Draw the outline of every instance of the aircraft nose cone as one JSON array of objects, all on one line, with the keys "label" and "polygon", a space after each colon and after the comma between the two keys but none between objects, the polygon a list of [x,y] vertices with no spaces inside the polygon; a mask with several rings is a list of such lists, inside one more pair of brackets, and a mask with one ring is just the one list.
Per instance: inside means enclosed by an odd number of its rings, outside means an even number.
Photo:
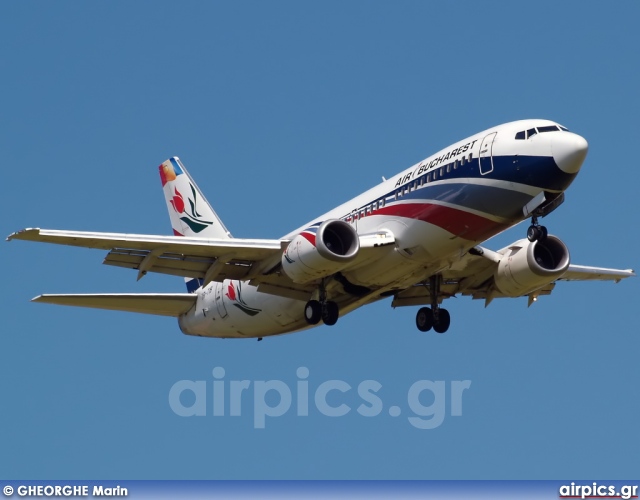
[{"label": "aircraft nose cone", "polygon": [[586,156],[588,151],[588,143],[582,136],[568,132],[554,134],[552,145],[552,152],[555,162],[561,170],[568,174],[574,174],[579,171]]}]

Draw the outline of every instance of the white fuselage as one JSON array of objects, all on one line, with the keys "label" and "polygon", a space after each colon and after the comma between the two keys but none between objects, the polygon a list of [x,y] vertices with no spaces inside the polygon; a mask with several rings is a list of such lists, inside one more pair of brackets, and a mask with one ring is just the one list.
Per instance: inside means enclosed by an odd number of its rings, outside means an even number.
[{"label": "white fuselage", "polygon": [[[356,296],[340,305],[341,315],[377,299],[385,292],[403,289],[422,281],[450,266],[474,246],[525,219],[523,208],[540,193],[553,197],[565,190],[574,179],[580,167],[571,159],[572,143],[583,139],[549,120],[525,120],[497,126],[455,143],[286,235],[287,241],[329,219],[339,219],[351,224],[360,236],[385,229],[393,234],[395,243],[371,257],[357,262],[342,273],[350,283],[376,291],[378,295],[364,298]],[[260,292],[247,282],[228,281],[213,282],[197,290],[198,299],[194,308],[179,318],[180,327],[185,334],[215,337],[260,337],[291,332],[309,327],[304,318],[305,301]]]}]

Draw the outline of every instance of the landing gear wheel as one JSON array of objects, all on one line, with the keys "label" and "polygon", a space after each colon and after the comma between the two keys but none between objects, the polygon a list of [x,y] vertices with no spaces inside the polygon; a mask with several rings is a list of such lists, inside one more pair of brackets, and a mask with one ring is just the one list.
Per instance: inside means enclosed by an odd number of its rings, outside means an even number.
[{"label": "landing gear wheel", "polygon": [[538,239],[543,241],[544,240],[547,238],[548,234],[547,228],[544,226],[539,226],[539,228],[538,228],[540,233]]},{"label": "landing gear wheel", "polygon": [[427,332],[432,328],[434,320],[432,310],[428,307],[423,307],[418,310],[416,317],[416,325],[419,331],[423,332]]},{"label": "landing gear wheel", "polygon": [[534,242],[539,239],[541,238],[540,226],[530,225],[527,231],[527,238],[530,242]]},{"label": "landing gear wheel", "polygon": [[440,334],[445,333],[449,329],[450,323],[450,316],[449,312],[445,309],[440,308],[439,311],[438,318],[434,321],[433,326],[434,331]]},{"label": "landing gear wheel", "polygon": [[318,324],[322,316],[323,311],[320,302],[316,300],[311,300],[307,302],[305,307],[304,312],[305,319],[309,325],[314,325]]},{"label": "landing gear wheel", "polygon": [[336,324],[339,316],[339,310],[338,305],[332,301],[328,301],[322,305],[321,316],[324,324],[330,326]]}]

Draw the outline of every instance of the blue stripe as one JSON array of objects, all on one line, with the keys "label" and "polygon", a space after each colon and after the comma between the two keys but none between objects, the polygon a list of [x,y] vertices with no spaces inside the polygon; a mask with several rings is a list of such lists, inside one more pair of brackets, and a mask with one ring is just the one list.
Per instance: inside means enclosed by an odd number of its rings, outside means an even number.
[{"label": "blue stripe", "polygon": [[435,200],[473,210],[505,219],[511,220],[522,216],[522,208],[532,199],[531,195],[514,190],[492,186],[464,183],[436,183],[420,186],[414,190],[398,197],[398,201],[405,200],[430,202]]},{"label": "blue stripe", "polygon": [[171,163],[174,168],[175,174],[178,175],[185,173],[183,171],[183,170],[176,160],[176,159],[172,157],[170,160]]},{"label": "blue stripe", "polygon": [[[396,193],[402,192],[406,186],[418,184],[421,178],[425,178],[424,185],[398,196],[398,200],[416,199],[424,201],[436,200],[459,205],[461,207],[475,210],[499,217],[515,221],[523,218],[522,209],[532,197],[525,193],[497,187],[473,184],[473,179],[489,179],[522,184],[546,191],[563,191],[569,186],[577,174],[567,174],[558,167],[552,157],[511,155],[513,156],[493,156],[493,169],[489,174],[481,175],[479,162],[476,158],[454,168],[454,163],[443,164],[397,187],[376,199],[358,208],[358,212],[364,210],[369,204],[384,200],[386,206],[396,202]],[[464,183],[442,184],[440,180],[465,179]],[[342,219],[348,219],[352,214],[345,214]],[[426,176],[431,178],[430,182],[426,184]],[[437,171],[438,180],[432,178]]]},{"label": "blue stripe", "polygon": [[303,230],[303,232],[308,232],[312,234],[316,234],[319,227],[322,223],[323,222],[318,222]]},{"label": "blue stripe", "polygon": [[199,288],[203,285],[204,280],[200,278],[195,278],[186,282],[187,291],[190,293],[193,293]]}]

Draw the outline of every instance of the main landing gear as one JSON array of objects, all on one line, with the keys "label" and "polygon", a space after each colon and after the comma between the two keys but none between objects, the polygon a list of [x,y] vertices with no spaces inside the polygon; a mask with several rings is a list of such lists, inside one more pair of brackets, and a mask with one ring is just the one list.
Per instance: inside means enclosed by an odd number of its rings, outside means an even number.
[{"label": "main landing gear", "polygon": [[324,281],[324,279],[320,287],[320,300],[309,300],[306,305],[304,311],[305,320],[311,325],[316,325],[322,320],[325,325],[331,326],[337,323],[339,316],[339,308],[336,302],[326,300],[326,292]]},{"label": "main landing gear", "polygon": [[538,224],[537,216],[534,215],[532,218],[532,222],[527,231],[527,239],[532,242],[539,240],[543,240],[547,238],[548,232],[546,227]]},{"label": "main landing gear", "polygon": [[430,278],[431,307],[423,307],[418,310],[416,317],[416,327],[423,332],[428,332],[432,327],[436,333],[445,333],[448,329],[450,325],[450,315],[448,311],[440,307],[438,301],[440,290],[440,286],[441,276],[437,275]]}]

